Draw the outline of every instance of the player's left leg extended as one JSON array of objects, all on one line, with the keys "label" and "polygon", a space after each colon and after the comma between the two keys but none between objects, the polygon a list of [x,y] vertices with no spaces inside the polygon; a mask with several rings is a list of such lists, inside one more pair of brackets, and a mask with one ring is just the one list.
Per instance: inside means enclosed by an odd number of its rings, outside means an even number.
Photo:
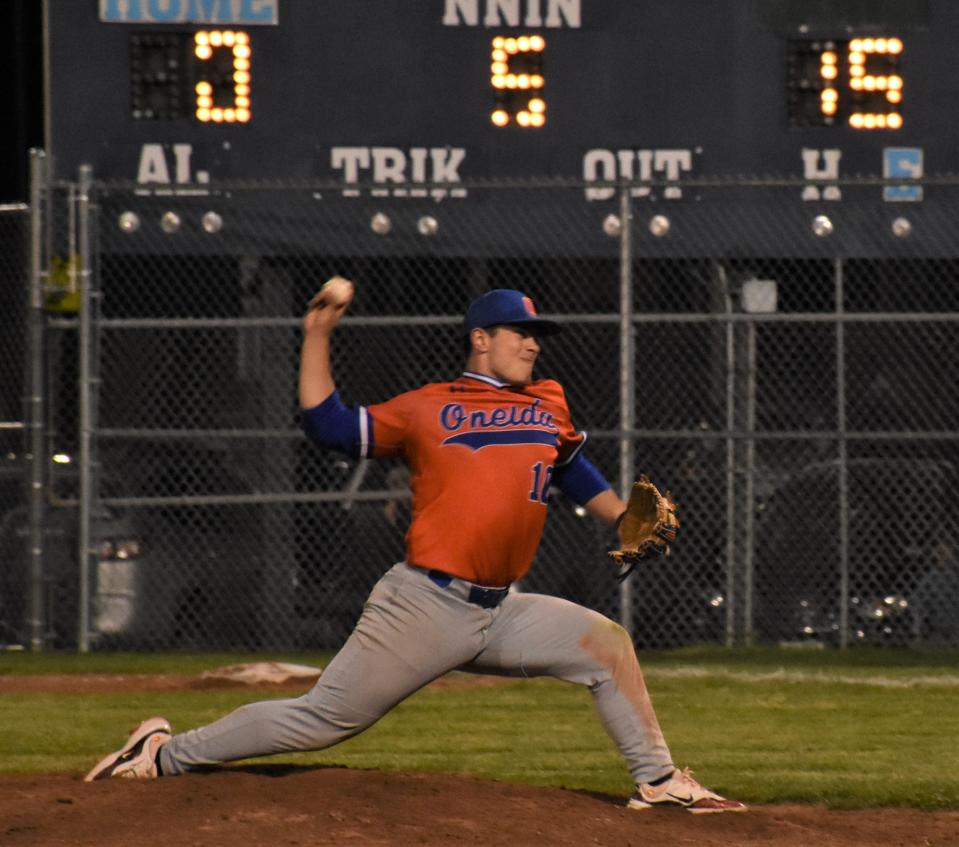
[{"label": "player's left leg extended", "polygon": [[621,626],[603,615],[565,600],[545,595],[514,593],[509,596],[496,611],[485,650],[464,670],[515,676],[552,676],[589,687],[603,725],[625,758],[631,773],[637,783],[653,781],[672,772],[674,766],[660,727],[629,635]]},{"label": "player's left leg extended", "polygon": [[562,599],[541,595],[516,593],[510,595],[495,612],[486,647],[464,670],[530,677],[546,675],[589,686],[604,727],[622,753],[638,788],[626,805],[635,810],[677,805],[695,814],[746,810],[745,804],[725,799],[699,784],[688,771],[675,768],[654,711],[630,637],[622,627],[605,616]]}]

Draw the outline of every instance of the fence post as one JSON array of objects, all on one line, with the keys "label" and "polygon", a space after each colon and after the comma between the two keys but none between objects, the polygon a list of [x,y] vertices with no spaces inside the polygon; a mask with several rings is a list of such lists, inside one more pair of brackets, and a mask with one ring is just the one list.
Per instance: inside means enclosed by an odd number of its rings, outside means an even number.
[{"label": "fence post", "polygon": [[836,359],[838,459],[839,537],[840,594],[839,627],[839,648],[844,649],[848,646],[849,626],[849,504],[846,420],[845,344],[843,260],[838,256],[835,262]]},{"label": "fence post", "polygon": [[79,490],[77,555],[79,566],[78,650],[82,653],[90,652],[90,586],[91,528],[94,496],[92,443],[93,421],[93,352],[91,270],[90,194],[92,189],[92,167],[84,164],[79,170],[79,190],[77,196],[78,237],[77,258],[79,265],[79,292],[80,296],[78,349],[79,437]]},{"label": "fence post", "polygon": [[745,377],[745,420],[747,437],[744,446],[745,481],[743,526],[744,530],[743,559],[743,638],[746,646],[753,646],[754,590],[755,512],[756,443],[754,436],[756,427],[757,359],[756,319],[751,318],[745,327],[746,335],[745,341],[747,366]]},{"label": "fence post", "polygon": [[45,340],[44,286],[45,203],[48,198],[48,161],[42,149],[30,149],[30,252],[29,305],[27,326],[26,385],[27,392],[24,414],[30,458],[30,470],[28,500],[28,532],[30,585],[29,616],[29,638],[31,651],[43,651],[45,641],[44,564],[44,535],[46,455],[44,424],[44,384]]},{"label": "fence post", "polygon": [[[620,220],[621,226],[620,249],[620,458],[620,493],[624,500],[628,498],[635,475],[635,449],[633,441],[633,431],[635,427],[635,368],[633,312],[633,285],[632,262],[633,258],[631,197],[628,187],[623,186],[620,191]],[[632,575],[620,583],[620,623],[633,637]]]},{"label": "fence post", "polygon": [[734,646],[736,639],[736,606],[738,599],[736,584],[736,443],[734,438],[736,406],[736,342],[732,295],[728,275],[724,265],[720,262],[719,270],[725,304],[726,378],[725,391],[726,437],[726,588],[725,643],[727,647]]}]

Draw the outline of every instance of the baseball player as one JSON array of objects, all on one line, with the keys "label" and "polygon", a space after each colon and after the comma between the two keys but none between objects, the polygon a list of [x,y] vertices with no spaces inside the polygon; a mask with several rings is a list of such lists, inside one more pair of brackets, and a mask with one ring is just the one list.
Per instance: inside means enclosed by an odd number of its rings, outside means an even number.
[{"label": "baseball player", "polygon": [[555,597],[509,591],[530,567],[545,524],[549,487],[556,486],[601,522],[614,527],[626,506],[583,453],[586,434],[573,428],[562,387],[556,381],[532,379],[542,337],[560,332],[560,326],[538,316],[532,301],[520,291],[501,289],[486,292],[468,307],[462,329],[468,352],[465,370],[450,382],[429,384],[376,405],[348,407],[340,398],[330,367],[330,337],[352,298],[352,285],[343,280],[315,295],[304,318],[299,391],[305,433],[322,448],[342,451],[354,457],[403,458],[409,466],[413,505],[405,561],[393,565],[374,586],[352,634],[309,692],[298,698],[248,704],[209,725],[177,735],[163,717],[143,721],[121,749],[106,756],[86,776],[87,782],[112,776],[145,779],[182,774],[200,766],[293,751],[321,750],[362,732],[410,694],[453,669],[520,677],[549,676],[589,686],[603,725],[624,757],[637,787],[627,806],[636,810],[675,805],[697,814],[746,810],[746,806],[713,793],[674,765],[659,725],[628,633],[613,621],[592,610]]}]

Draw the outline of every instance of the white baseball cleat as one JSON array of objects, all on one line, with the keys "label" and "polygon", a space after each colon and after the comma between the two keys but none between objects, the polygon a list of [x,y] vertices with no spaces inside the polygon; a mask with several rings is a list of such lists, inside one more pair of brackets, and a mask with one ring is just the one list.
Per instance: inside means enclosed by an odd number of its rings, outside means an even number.
[{"label": "white baseball cleat", "polygon": [[146,720],[134,729],[124,746],[119,750],[106,755],[85,777],[83,781],[88,782],[113,777],[136,779],[156,779],[158,775],[156,759],[161,747],[169,741],[172,735],[172,727],[165,718],[155,717]]},{"label": "white baseball cleat", "polygon": [[680,770],[676,769],[668,780],[657,785],[639,784],[637,792],[627,802],[628,809],[643,810],[655,807],[679,806],[694,814],[700,814],[747,811],[747,806],[739,801],[729,800],[705,788],[692,777],[692,772],[688,769]]}]

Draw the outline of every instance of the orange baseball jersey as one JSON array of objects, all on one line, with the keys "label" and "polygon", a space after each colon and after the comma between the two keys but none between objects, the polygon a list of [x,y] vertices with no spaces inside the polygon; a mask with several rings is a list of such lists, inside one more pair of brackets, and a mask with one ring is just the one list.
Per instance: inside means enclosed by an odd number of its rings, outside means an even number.
[{"label": "orange baseball jersey", "polygon": [[483,586],[504,586],[521,578],[529,569],[545,525],[547,496],[554,467],[570,462],[585,442],[585,433],[574,431],[562,387],[554,380],[540,380],[523,387],[508,386],[489,376],[467,372],[452,382],[427,385],[366,409],[366,437],[360,451],[364,455],[405,458],[411,468],[412,522],[407,537],[407,562],[418,566],[437,569]]}]

